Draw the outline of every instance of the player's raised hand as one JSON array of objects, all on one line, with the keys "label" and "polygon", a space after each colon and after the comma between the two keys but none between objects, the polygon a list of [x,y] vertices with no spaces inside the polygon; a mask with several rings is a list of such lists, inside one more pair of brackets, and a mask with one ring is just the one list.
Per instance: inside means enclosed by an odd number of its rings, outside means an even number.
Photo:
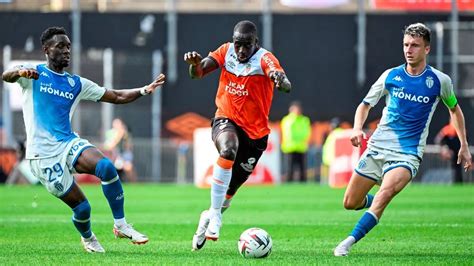
[{"label": "player's raised hand", "polygon": [[21,77],[29,79],[35,79],[35,80],[39,78],[39,74],[37,70],[36,69],[28,68],[22,68],[18,70],[18,75]]},{"label": "player's raised hand", "polygon": [[283,72],[275,71],[271,71],[269,75],[270,79],[274,82],[275,86],[278,88],[280,87],[285,77],[285,74]]},{"label": "player's raised hand", "polygon": [[190,52],[188,52],[184,54],[184,61],[185,61],[189,64],[194,66],[199,64],[202,60],[202,56],[198,53],[194,51]]},{"label": "player's raised hand", "polygon": [[284,72],[276,71],[272,71],[269,73],[269,77],[274,83],[276,88],[280,91],[288,93],[291,91],[291,84],[286,75]]},{"label": "player's raised hand", "polygon": [[364,139],[366,139],[366,136],[363,130],[355,129],[353,131],[350,139],[353,146],[356,147],[361,147],[363,138]]},{"label": "player's raised hand", "polygon": [[460,164],[464,162],[463,169],[464,167],[465,172],[466,172],[472,168],[472,157],[470,153],[469,148],[465,146],[462,146],[459,151],[458,155],[457,164]]},{"label": "player's raised hand", "polygon": [[149,94],[153,93],[156,89],[158,87],[164,84],[165,82],[165,75],[161,73],[157,77],[153,82],[148,85],[147,85],[142,88],[143,92],[142,94]]}]

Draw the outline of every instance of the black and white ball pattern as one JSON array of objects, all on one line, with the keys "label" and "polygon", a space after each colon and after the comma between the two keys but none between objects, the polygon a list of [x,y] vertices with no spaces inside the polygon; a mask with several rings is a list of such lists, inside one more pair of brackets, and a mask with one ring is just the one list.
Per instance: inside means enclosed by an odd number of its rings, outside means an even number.
[{"label": "black and white ball pattern", "polygon": [[239,252],[243,257],[248,258],[264,258],[270,255],[272,248],[272,241],[271,237],[265,230],[258,228],[249,228],[242,233],[238,242],[238,248]]}]

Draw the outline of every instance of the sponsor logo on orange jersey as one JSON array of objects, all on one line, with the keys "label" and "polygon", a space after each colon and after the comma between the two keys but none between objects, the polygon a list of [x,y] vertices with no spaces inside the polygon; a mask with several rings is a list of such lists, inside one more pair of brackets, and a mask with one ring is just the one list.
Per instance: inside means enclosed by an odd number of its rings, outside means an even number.
[{"label": "sponsor logo on orange jersey", "polygon": [[263,59],[264,61],[270,69],[270,71],[275,71],[276,69],[275,64],[267,54],[263,56]]},{"label": "sponsor logo on orange jersey", "polygon": [[233,95],[242,96],[248,96],[249,94],[248,90],[245,89],[245,85],[244,84],[240,84],[235,82],[229,81],[225,88],[225,91]]}]

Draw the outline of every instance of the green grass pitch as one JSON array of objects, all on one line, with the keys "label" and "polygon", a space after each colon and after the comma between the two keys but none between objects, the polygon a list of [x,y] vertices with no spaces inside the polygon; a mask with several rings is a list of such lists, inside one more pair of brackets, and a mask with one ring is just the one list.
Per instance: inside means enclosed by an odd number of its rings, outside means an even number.
[{"label": "green grass pitch", "polygon": [[[350,231],[363,212],[343,210],[342,201],[344,190],[332,189],[314,184],[253,187],[243,187],[234,199],[231,208],[224,215],[221,237],[218,242],[208,242],[201,251],[191,253],[191,240],[197,224],[200,212],[209,206],[209,190],[196,188],[190,185],[180,186],[174,185],[136,184],[125,186],[127,220],[149,236],[150,243],[140,246],[133,245],[124,239],[114,239],[112,232],[112,217],[99,186],[82,186],[92,206],[92,228],[101,243],[106,250],[106,254],[88,254],[83,250],[77,233],[71,222],[71,211],[67,206],[46,192],[42,186],[0,186],[0,264],[44,265],[75,264],[109,264],[186,265],[252,265],[257,264],[280,265],[336,265],[340,264],[379,265],[407,264],[418,265],[448,264],[453,265],[474,265],[474,185],[459,186],[411,185],[399,194],[386,211],[379,224],[359,243],[355,245],[349,257],[333,257],[332,250]],[[241,232],[250,227],[261,227],[269,232],[274,241],[272,254],[266,259],[244,259],[237,252],[237,241]]]}]

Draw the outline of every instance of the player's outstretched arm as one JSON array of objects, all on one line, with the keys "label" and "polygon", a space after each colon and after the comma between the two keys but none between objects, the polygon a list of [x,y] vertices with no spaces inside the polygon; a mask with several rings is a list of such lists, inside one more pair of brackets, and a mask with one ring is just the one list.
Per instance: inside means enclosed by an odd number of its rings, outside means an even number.
[{"label": "player's outstretched arm", "polygon": [[362,142],[362,140],[366,138],[366,136],[364,132],[363,131],[363,126],[368,116],[369,110],[370,112],[371,107],[370,105],[363,102],[358,106],[358,107],[355,114],[353,131],[351,137],[351,142],[353,146],[357,147],[361,146]]},{"label": "player's outstretched arm", "polygon": [[198,79],[203,77],[207,74],[215,70],[219,67],[217,63],[213,58],[207,57],[203,59],[201,55],[194,51],[192,52],[188,52],[184,54],[184,61],[188,63],[190,65],[189,68],[189,73],[190,77],[194,79],[198,78]]},{"label": "player's outstretched arm", "polygon": [[281,91],[288,93],[291,91],[291,83],[284,72],[277,71],[273,71],[269,73],[270,80],[271,78],[274,83],[276,88]]},{"label": "player's outstretched arm", "polygon": [[457,163],[462,165],[465,171],[471,170],[472,166],[472,158],[471,154],[469,150],[469,146],[467,141],[464,116],[462,110],[458,103],[454,108],[450,109],[450,114],[458,137],[460,141],[461,146],[458,153],[458,158]]},{"label": "player's outstretched arm", "polygon": [[39,75],[36,69],[32,68],[26,68],[22,66],[16,66],[3,72],[2,76],[2,80],[6,82],[12,83],[17,81],[20,77],[23,77],[29,79],[38,79]]},{"label": "player's outstretched arm", "polygon": [[128,89],[120,90],[108,89],[99,101],[112,103],[117,104],[123,104],[131,102],[142,96],[147,95],[152,93],[160,86],[164,84],[165,80],[165,74],[160,74],[153,82],[140,88]]}]

